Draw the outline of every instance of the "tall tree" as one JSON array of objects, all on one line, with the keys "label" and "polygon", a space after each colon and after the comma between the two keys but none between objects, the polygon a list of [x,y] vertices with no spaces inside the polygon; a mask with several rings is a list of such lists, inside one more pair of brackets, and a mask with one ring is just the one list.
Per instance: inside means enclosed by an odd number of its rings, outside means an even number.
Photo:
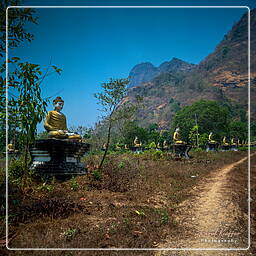
[{"label": "tall tree", "polygon": [[114,122],[124,119],[129,119],[133,114],[136,109],[136,105],[132,104],[128,101],[125,102],[124,99],[127,91],[126,87],[130,81],[127,79],[115,79],[111,78],[108,83],[102,83],[103,92],[97,93],[94,95],[98,100],[98,104],[102,106],[102,111],[105,115],[105,119],[108,123],[107,132],[107,138],[106,145],[102,159],[99,165],[99,169],[101,169],[109,148],[110,139],[111,135],[111,130],[113,126]]}]

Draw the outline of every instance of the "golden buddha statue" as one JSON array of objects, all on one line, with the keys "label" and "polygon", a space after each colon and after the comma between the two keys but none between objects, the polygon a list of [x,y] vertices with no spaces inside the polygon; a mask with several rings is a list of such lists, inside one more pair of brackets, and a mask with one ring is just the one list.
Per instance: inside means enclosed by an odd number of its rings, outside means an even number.
[{"label": "golden buddha statue", "polygon": [[142,144],[139,140],[137,136],[136,135],[134,142],[135,147],[141,147],[142,145]]},{"label": "golden buddha statue", "polygon": [[7,145],[7,151],[10,153],[15,152],[15,149],[13,143],[12,145],[12,141],[11,143]]},{"label": "golden buddha statue", "polygon": [[163,148],[166,149],[168,149],[168,144],[166,140],[164,140],[163,144]]},{"label": "golden buddha statue", "polygon": [[224,136],[223,141],[222,141],[224,146],[228,146],[229,145],[227,141],[226,136]]},{"label": "golden buddha statue", "polygon": [[117,143],[115,146],[116,150],[121,150],[122,148],[120,143]]},{"label": "golden buddha statue", "polygon": [[66,118],[64,114],[61,111],[64,105],[64,101],[59,97],[55,97],[57,98],[53,100],[54,107],[54,111],[49,111],[46,117],[44,124],[45,129],[48,131],[48,138],[64,139],[68,139],[81,140],[81,136],[77,134],[69,132],[67,129]]},{"label": "golden buddha statue", "polygon": [[181,128],[176,128],[176,129],[173,136],[173,140],[175,144],[185,144],[185,142],[181,140],[180,129]]},{"label": "golden buddha statue", "polygon": [[211,131],[208,137],[208,142],[211,143],[216,143],[215,139],[214,141],[213,138],[213,134]]},{"label": "golden buddha statue", "polygon": [[235,146],[236,144],[237,146],[237,143],[233,137],[231,140],[231,145]]}]

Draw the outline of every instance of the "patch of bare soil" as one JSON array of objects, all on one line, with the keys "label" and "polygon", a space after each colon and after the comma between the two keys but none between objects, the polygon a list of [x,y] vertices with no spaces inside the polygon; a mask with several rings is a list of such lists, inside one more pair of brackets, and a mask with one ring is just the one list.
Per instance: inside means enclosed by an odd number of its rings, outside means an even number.
[{"label": "patch of bare soil", "polygon": [[[155,256],[174,255],[253,255],[251,251],[245,250],[248,246],[248,219],[247,210],[240,207],[237,201],[234,200],[234,194],[236,194],[236,187],[238,183],[230,183],[229,175],[236,175],[236,173],[231,174],[237,166],[244,164],[243,176],[247,178],[247,166],[243,163],[248,163],[248,158],[245,157],[234,163],[227,165],[223,168],[217,170],[201,181],[197,186],[193,187],[190,198],[179,205],[175,215],[175,218],[180,228],[180,232],[168,236],[165,241],[158,245],[158,248],[193,248],[192,250],[166,251],[156,251]],[[244,184],[244,189],[246,192],[247,184]],[[231,248],[236,249],[231,251],[226,251]],[[244,205],[245,209],[247,204]]]}]

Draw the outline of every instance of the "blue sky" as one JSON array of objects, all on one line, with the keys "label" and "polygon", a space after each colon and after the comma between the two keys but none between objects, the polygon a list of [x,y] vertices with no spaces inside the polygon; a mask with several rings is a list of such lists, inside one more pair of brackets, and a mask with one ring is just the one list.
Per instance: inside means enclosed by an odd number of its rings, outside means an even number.
[{"label": "blue sky", "polygon": [[[28,30],[35,35],[35,39],[32,43],[22,45],[10,54],[21,57],[24,61],[39,64],[46,68],[52,57],[52,64],[64,69],[61,75],[51,75],[44,80],[42,90],[44,96],[61,96],[65,101],[63,112],[67,116],[68,126],[77,125],[92,126],[98,119],[100,113],[93,94],[101,90],[100,86],[102,82],[106,82],[109,78],[123,78],[128,76],[130,70],[138,63],[149,62],[156,66],[175,57],[191,63],[197,64],[212,52],[225,35],[247,10],[246,8],[208,8],[204,9],[196,8],[172,8],[152,9],[104,8],[98,9],[78,8],[74,9],[52,8],[43,9],[39,8],[35,10],[38,17],[38,25],[29,25]],[[185,5],[209,5],[210,1],[184,1],[89,1],[47,1],[25,1],[25,5],[151,5]],[[232,1],[232,5],[254,7],[251,1]],[[230,5],[230,1],[214,1],[214,5]],[[52,104],[47,109],[52,110]],[[38,130],[42,130],[41,124]]]}]

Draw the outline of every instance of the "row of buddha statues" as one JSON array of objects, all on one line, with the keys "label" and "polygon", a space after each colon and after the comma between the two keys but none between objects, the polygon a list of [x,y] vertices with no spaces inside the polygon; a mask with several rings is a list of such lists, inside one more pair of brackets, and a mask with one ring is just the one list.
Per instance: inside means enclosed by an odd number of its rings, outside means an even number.
[{"label": "row of buddha statues", "polygon": [[[223,146],[239,146],[245,144],[245,141],[241,144],[239,140],[235,140],[235,138],[232,138],[229,142],[226,136],[224,136],[222,140],[222,143],[219,143]],[[180,132],[180,128],[176,128],[176,129],[173,135],[173,141],[174,145],[184,145],[188,144],[186,142],[182,140]],[[155,142],[150,143],[149,148],[166,149],[170,148],[169,147],[169,143],[165,140],[164,139],[163,143],[158,142],[156,145]],[[133,147],[136,148],[142,148],[142,143],[138,138],[137,136],[136,136],[133,142]],[[214,136],[212,132],[211,131],[208,137],[208,143],[211,144],[219,144],[215,139],[214,141]],[[116,144],[116,150],[122,149],[122,147],[120,143]],[[129,148],[126,143],[124,146],[124,149],[129,149]],[[105,148],[103,144],[103,149]]]},{"label": "row of buddha statues", "polygon": [[[57,97],[53,100],[54,110],[48,112],[46,118],[44,122],[44,127],[48,133],[48,138],[61,139],[66,139],[78,141],[82,141],[82,137],[78,134],[68,131],[66,117],[61,111],[64,105],[64,101],[61,97]],[[179,127],[177,127],[173,135],[173,141],[175,145],[184,144],[188,144],[182,140]],[[222,145],[227,145],[240,144],[234,141],[234,138],[231,139],[231,142],[228,142],[225,136],[222,141]],[[135,148],[139,148],[143,146],[141,142],[136,136],[133,143]],[[209,135],[208,142],[213,144],[217,143],[213,137],[212,131]],[[168,148],[168,144],[165,140],[161,146],[159,142],[156,148]],[[8,146],[8,151],[14,151],[13,145],[10,143]],[[128,149],[127,145],[124,147]]]}]

